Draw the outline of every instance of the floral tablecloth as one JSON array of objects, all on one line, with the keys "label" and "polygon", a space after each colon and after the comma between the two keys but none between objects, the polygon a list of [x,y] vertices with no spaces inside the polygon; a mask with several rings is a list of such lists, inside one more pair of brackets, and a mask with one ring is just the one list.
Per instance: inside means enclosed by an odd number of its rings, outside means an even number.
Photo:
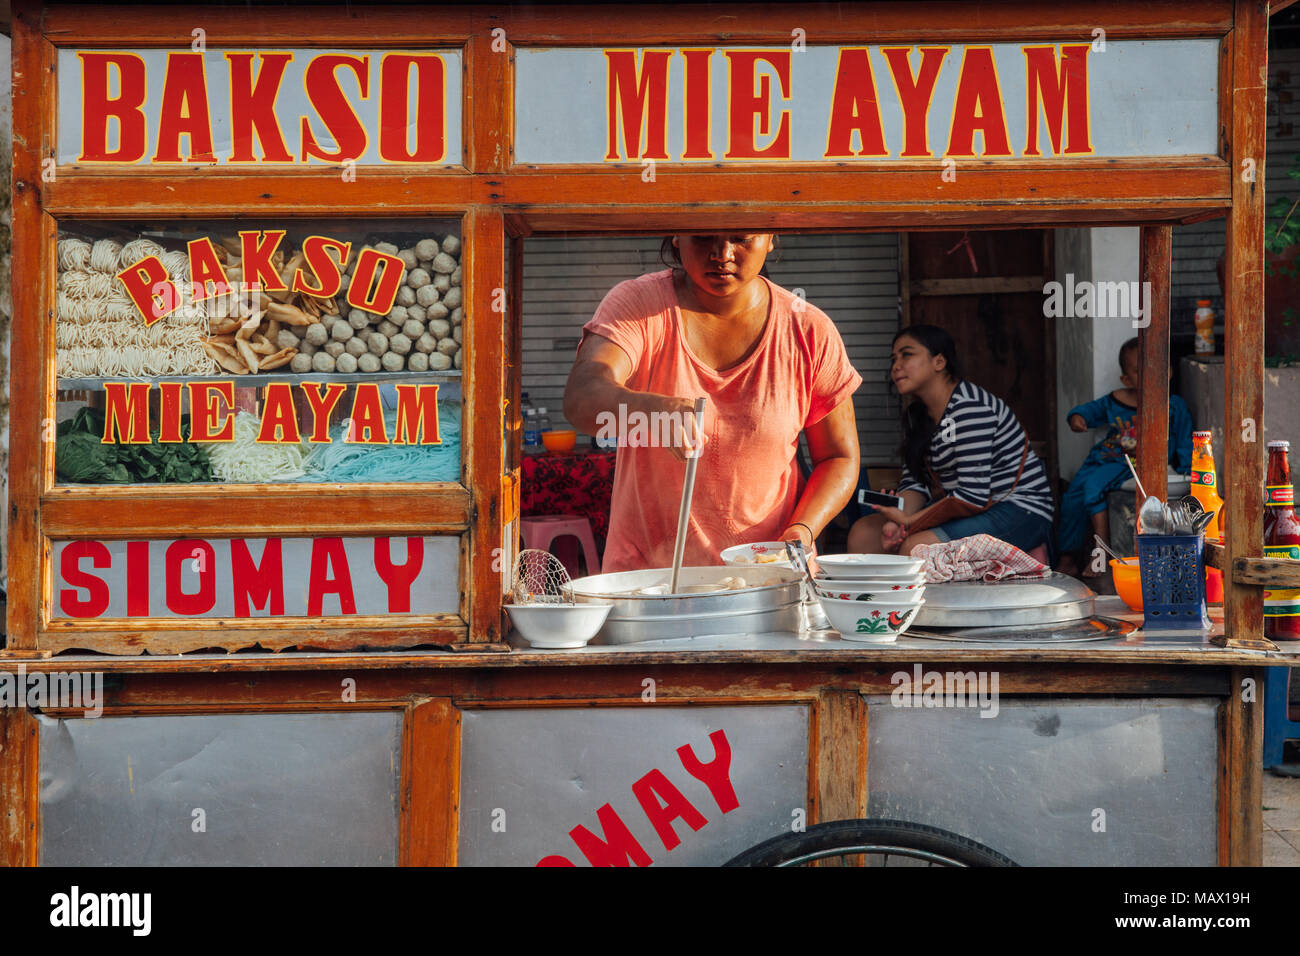
[{"label": "floral tablecloth", "polygon": [[530,517],[567,514],[588,517],[602,561],[609,524],[615,461],[615,452],[593,452],[562,455],[546,454],[524,456],[521,466],[520,496],[522,517]]}]

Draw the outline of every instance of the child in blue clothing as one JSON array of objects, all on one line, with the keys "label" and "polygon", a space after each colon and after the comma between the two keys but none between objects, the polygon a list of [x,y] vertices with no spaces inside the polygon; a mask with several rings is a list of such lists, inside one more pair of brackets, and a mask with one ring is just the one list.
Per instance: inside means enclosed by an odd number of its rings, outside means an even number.
[{"label": "child in blue clothing", "polygon": [[[1123,456],[1137,456],[1138,338],[1132,338],[1121,347],[1119,358],[1123,388],[1072,409],[1066,419],[1075,433],[1109,425],[1106,436],[1092,449],[1074,476],[1061,502],[1058,541],[1063,570],[1072,574],[1077,568],[1072,552],[1091,549],[1091,530],[1109,543],[1107,496],[1109,491],[1119,488],[1131,476]],[[1181,397],[1171,394],[1169,405],[1168,460],[1179,472],[1190,473],[1193,425],[1189,411]]]}]

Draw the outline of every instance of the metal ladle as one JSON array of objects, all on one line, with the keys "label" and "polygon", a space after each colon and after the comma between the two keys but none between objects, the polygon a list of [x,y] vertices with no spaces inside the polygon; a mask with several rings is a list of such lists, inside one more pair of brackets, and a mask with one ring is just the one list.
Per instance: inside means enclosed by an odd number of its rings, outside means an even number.
[{"label": "metal ladle", "polygon": [[[677,594],[679,576],[683,559],[687,528],[693,494],[693,489],[699,458],[703,448],[702,443],[687,460],[686,470],[680,507],[669,589],[670,594]],[[693,413],[698,427],[697,432],[701,440],[703,436],[703,414],[707,404],[707,397],[699,397],[694,404]]]},{"label": "metal ladle", "polygon": [[1156,496],[1148,496],[1139,510],[1138,516],[1143,533],[1161,535],[1170,533],[1166,522],[1166,507]]},{"label": "metal ladle", "polygon": [[1122,564],[1126,564],[1131,563],[1125,559],[1122,558],[1110,549],[1105,542],[1101,539],[1099,535],[1094,534],[1094,538],[1097,544],[1109,555],[1115,560]]}]

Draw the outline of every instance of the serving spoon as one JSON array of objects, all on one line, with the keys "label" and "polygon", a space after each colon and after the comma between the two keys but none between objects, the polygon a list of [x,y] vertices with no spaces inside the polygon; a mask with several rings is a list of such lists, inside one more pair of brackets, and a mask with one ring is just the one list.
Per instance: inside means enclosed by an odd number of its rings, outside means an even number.
[{"label": "serving spoon", "polygon": [[[703,449],[701,445],[687,461],[674,550],[669,590],[669,594],[677,594],[679,576],[683,559],[687,528],[693,495],[693,488],[700,455]],[[707,397],[700,397],[695,400],[693,411],[698,428],[696,433],[702,437],[703,433],[703,414],[707,404]]]}]

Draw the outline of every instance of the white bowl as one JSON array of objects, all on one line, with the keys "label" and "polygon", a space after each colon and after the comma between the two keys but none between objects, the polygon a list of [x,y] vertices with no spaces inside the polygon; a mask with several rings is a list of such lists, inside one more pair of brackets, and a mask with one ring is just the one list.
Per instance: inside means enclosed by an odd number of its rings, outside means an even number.
[{"label": "white bowl", "polygon": [[818,589],[835,590],[857,590],[902,591],[922,589],[926,586],[927,582],[924,576],[919,574],[914,576],[894,578],[841,578],[817,576],[813,580]]},{"label": "white bowl", "polygon": [[597,635],[612,609],[612,604],[583,603],[579,604],[507,604],[505,608],[514,626],[533,647],[551,649],[583,647]]},{"label": "white bowl", "polygon": [[925,564],[924,559],[917,559],[906,556],[886,554],[841,554],[837,555],[818,556],[815,561],[825,575],[835,578],[884,578],[893,579],[917,575]]},{"label": "white bowl", "polygon": [[[766,566],[793,568],[793,564],[789,559],[783,542],[756,542],[756,543],[737,545],[723,550],[720,555],[724,565],[745,567]],[[772,560],[772,556],[780,555],[777,560]],[[759,560],[760,556],[766,560]]]},{"label": "white bowl", "polygon": [[820,585],[816,587],[817,596],[840,600],[863,602],[870,602],[874,604],[897,604],[916,605],[922,602],[925,586],[897,591],[879,588],[872,582],[854,582],[852,586],[827,588]]},{"label": "white bowl", "polygon": [[844,640],[872,643],[893,643],[910,625],[924,601],[914,604],[871,602],[833,599],[819,596],[819,601],[829,621]]}]

